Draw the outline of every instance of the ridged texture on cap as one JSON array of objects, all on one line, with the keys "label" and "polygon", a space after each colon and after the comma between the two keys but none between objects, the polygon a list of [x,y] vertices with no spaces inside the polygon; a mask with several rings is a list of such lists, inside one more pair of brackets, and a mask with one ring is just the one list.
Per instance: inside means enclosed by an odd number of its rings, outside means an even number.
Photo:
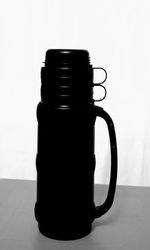
[{"label": "ridged texture on cap", "polygon": [[42,67],[41,72],[41,78],[42,82],[41,91],[41,96],[42,102],[48,103],[50,105],[61,108],[65,107],[68,108],[74,107],[78,105],[86,105],[91,103],[93,99],[92,98],[93,91],[92,86],[92,66],[89,61],[89,53],[87,50],[63,49],[51,49],[46,51],[45,66],[46,67]]}]

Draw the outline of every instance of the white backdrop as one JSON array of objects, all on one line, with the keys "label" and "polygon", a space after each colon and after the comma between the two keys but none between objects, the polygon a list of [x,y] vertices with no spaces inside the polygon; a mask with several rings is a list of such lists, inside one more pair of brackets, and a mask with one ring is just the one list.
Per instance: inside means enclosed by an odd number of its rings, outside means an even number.
[{"label": "white backdrop", "polygon": [[[92,0],[94,1],[80,0],[73,1],[67,0],[6,0],[0,3],[0,126],[0,178],[36,179],[36,174],[35,161],[37,146],[37,131],[36,108],[37,104],[40,100],[40,69],[45,58],[45,53],[47,49],[54,48],[80,48],[89,50],[93,66],[97,66],[104,67],[108,73],[108,78],[105,84],[108,94],[105,100],[98,104],[104,108],[113,118],[116,129],[118,148],[118,184],[127,185],[150,185],[150,111],[149,113],[150,101],[149,95],[150,91],[150,31],[149,27],[150,21],[150,5],[148,0],[128,0],[124,1],[116,0]],[[96,150],[97,164],[95,174],[95,183],[108,183],[109,179],[110,161],[109,143],[106,125],[102,119],[98,118],[96,124]]]}]

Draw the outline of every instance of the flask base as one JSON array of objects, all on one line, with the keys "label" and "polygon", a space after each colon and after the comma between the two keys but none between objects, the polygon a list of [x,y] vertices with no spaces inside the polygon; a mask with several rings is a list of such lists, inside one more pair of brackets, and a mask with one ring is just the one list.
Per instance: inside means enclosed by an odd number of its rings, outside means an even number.
[{"label": "flask base", "polygon": [[41,223],[38,223],[38,226],[40,233],[49,238],[57,240],[67,241],[72,240],[76,240],[84,237],[88,235],[91,231],[91,225],[87,226],[83,228],[80,228],[82,227],[72,229],[68,228],[68,230],[59,231],[59,227],[56,232],[52,227],[51,229]]}]

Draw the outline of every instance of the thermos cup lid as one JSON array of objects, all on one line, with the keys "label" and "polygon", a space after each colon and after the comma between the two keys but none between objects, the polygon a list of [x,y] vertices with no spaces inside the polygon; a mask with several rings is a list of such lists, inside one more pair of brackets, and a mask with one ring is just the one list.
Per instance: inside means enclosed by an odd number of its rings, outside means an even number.
[{"label": "thermos cup lid", "polygon": [[70,65],[86,67],[89,65],[89,53],[87,50],[81,49],[50,49],[46,51],[45,64],[45,66],[54,67],[56,67],[63,64],[64,65]]},{"label": "thermos cup lid", "polygon": [[79,106],[88,105],[93,102],[92,93],[92,66],[89,60],[89,53],[87,50],[75,49],[50,49],[46,51],[45,62],[45,67],[42,67],[41,72],[41,78],[42,82],[41,91],[41,96],[42,102],[47,103],[54,107],[61,108],[61,109],[65,107],[70,108]]}]

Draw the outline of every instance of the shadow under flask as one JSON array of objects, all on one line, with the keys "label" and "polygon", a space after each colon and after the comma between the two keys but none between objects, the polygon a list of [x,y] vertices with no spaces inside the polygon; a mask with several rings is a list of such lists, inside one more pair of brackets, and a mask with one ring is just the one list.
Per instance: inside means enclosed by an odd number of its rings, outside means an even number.
[{"label": "shadow under flask", "polygon": [[[38,133],[38,140],[36,161],[37,177],[37,195],[35,207],[35,217],[38,223],[39,231],[46,236],[58,240],[73,240],[81,238],[85,236],[91,232],[93,220],[101,216],[109,210],[113,202],[115,193],[117,176],[117,150],[115,130],[112,119],[103,108],[94,105],[93,92],[94,85],[101,85],[106,79],[101,84],[93,84],[93,75],[94,69],[90,63],[89,54],[88,50],[74,49],[50,49],[46,51],[45,65],[41,69],[41,100],[37,107]],[[94,199],[94,177],[95,165],[94,142],[95,122],[97,116],[102,117],[106,122],[108,129],[110,140],[111,163],[110,180],[108,191],[106,199],[103,205],[95,206]]]}]

